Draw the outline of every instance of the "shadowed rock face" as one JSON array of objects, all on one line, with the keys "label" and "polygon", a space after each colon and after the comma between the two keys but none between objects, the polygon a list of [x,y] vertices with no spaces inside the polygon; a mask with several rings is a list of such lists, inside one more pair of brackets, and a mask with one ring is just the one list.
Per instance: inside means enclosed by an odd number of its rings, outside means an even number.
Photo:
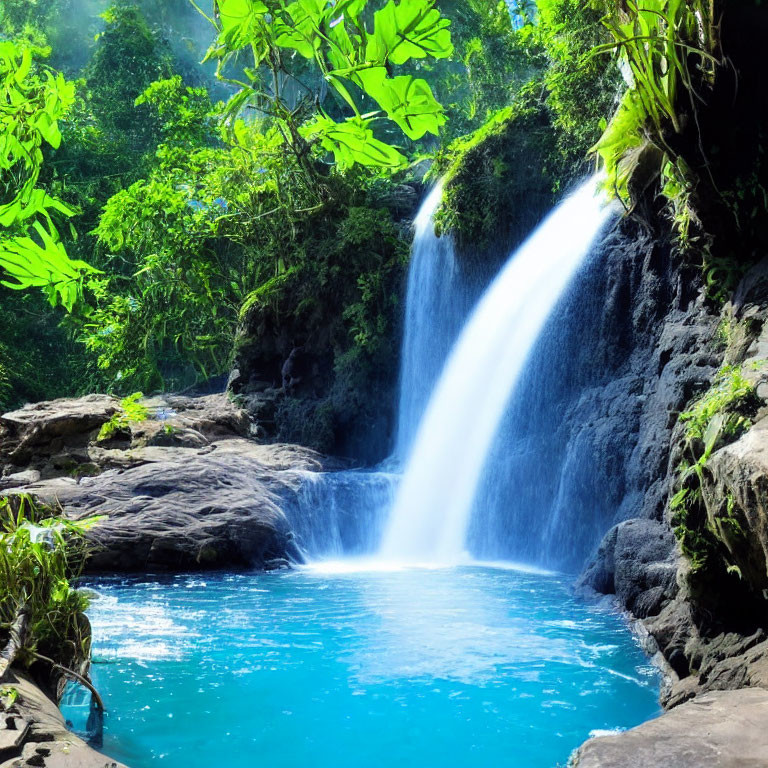
[{"label": "shadowed rock face", "polygon": [[768,720],[768,691],[755,689],[708,693],[675,709],[663,716],[624,733],[592,739],[580,748],[573,759],[572,768],[701,768],[706,765],[721,768],[757,768],[768,764],[768,741],[765,734],[765,725]]},{"label": "shadowed rock face", "polygon": [[600,594],[615,594],[621,603],[638,618],[645,618],[658,614],[665,603],[670,601],[677,593],[676,577],[677,570],[676,544],[672,532],[664,522],[646,519],[633,519],[615,526],[604,538],[596,555],[579,580],[579,586],[588,585]]}]

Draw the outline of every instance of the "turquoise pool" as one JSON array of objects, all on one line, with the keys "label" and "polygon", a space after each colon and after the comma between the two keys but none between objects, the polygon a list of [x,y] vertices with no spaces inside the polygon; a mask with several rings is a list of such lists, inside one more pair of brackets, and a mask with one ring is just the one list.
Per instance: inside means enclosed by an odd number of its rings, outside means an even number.
[{"label": "turquoise pool", "polygon": [[[478,566],[443,569],[359,570],[329,567],[285,572],[100,580],[88,583],[98,594],[89,611],[95,632],[93,679],[106,701],[104,752],[137,768],[208,768],[222,766],[405,768],[552,768],[566,763],[570,752],[593,732],[633,726],[657,713],[658,676],[619,616],[573,598],[566,577],[528,570]],[[73,690],[62,707],[75,728],[82,727],[86,710]]]}]

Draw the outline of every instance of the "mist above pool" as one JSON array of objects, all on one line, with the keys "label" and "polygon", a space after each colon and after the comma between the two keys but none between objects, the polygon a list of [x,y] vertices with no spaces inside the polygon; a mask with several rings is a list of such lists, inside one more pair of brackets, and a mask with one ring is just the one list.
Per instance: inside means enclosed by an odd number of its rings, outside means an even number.
[{"label": "mist above pool", "polygon": [[[658,678],[619,616],[573,599],[566,578],[541,572],[471,566],[446,569],[408,569],[334,573],[330,568],[254,575],[217,575],[156,580],[101,580],[92,584],[100,595],[89,609],[95,631],[93,679],[107,702],[104,752],[134,767],[207,768],[216,765],[267,765],[273,768],[360,766],[367,768],[402,766],[545,768],[566,763],[570,752],[593,731],[633,726],[657,712]],[[75,694],[63,708],[77,726],[85,717]]]}]

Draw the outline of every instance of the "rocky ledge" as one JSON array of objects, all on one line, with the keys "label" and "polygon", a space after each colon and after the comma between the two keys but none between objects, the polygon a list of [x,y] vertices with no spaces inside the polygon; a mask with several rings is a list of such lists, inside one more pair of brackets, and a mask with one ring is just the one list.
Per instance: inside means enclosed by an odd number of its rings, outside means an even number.
[{"label": "rocky ledge", "polygon": [[341,467],[319,454],[299,446],[276,444],[264,445],[252,440],[249,416],[224,396],[154,398],[142,401],[149,418],[122,426],[106,439],[99,439],[102,427],[122,411],[118,399],[97,394],[88,397],[35,404],[0,417],[0,493],[30,493],[42,501],[59,505],[72,519],[100,513],[109,517],[93,531],[94,552],[88,563],[88,570],[117,572],[176,571],[229,567],[277,567],[301,558],[283,509],[295,496],[307,472]]},{"label": "rocky ledge", "polygon": [[706,766],[721,768],[757,768],[768,764],[768,747],[766,743],[765,724],[768,720],[768,691],[755,689],[707,693],[676,708],[667,714],[624,733],[591,739],[577,751],[571,762],[572,768],[698,768]]},{"label": "rocky ledge", "polygon": [[[698,302],[681,325],[668,318],[659,329],[653,358],[658,362],[655,393],[656,407],[670,426],[657,462],[654,502],[634,505],[634,518],[620,522],[610,530],[578,582],[582,592],[614,596],[619,606],[639,621],[648,651],[656,652],[666,676],[661,701],[667,712],[661,717],[624,734],[588,741],[574,761],[579,768],[670,765],[676,766],[768,766],[768,735],[762,725],[768,713],[768,631],[765,608],[768,597],[768,259],[746,275],[730,303],[715,317]],[[701,396],[714,405],[698,445],[688,431],[691,415],[679,418]],[[689,381],[679,392],[664,385],[668,374],[674,382]],[[729,417],[740,417],[739,428],[727,427]],[[696,460],[695,473],[683,471]]]},{"label": "rocky ledge", "polygon": [[15,690],[18,698],[0,716],[0,768],[125,768],[125,766],[98,753],[67,729],[65,721],[56,705],[26,676],[13,670],[4,681],[4,686]]}]

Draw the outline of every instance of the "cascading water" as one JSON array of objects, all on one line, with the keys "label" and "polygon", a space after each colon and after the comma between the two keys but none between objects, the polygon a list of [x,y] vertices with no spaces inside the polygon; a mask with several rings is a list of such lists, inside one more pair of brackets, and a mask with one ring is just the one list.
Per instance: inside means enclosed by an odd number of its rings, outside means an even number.
[{"label": "cascading water", "polygon": [[427,407],[393,508],[380,551],[383,559],[435,562],[455,562],[463,556],[473,502],[485,463],[513,390],[531,350],[550,313],[612,213],[601,200],[596,179],[591,179],[558,206],[512,257],[484,295],[460,335]]},{"label": "cascading water", "polygon": [[363,555],[375,551],[381,539],[383,525],[392,506],[399,478],[396,474],[386,471],[349,470],[345,471],[319,472],[304,471],[296,473],[298,482],[295,498],[285,508],[285,514],[302,552],[310,559],[337,559],[347,556]]},{"label": "cascading water", "polygon": [[415,233],[408,279],[401,369],[396,443],[392,456],[376,471],[302,472],[295,500],[287,506],[286,513],[299,545],[307,557],[312,560],[369,554],[377,550],[394,499],[400,470],[407,459],[421,419],[446,359],[479,290],[478,282],[459,270],[452,238],[448,236],[437,237],[434,230],[434,215],[442,200],[442,185],[438,184],[423,202],[414,223]]},{"label": "cascading water", "polygon": [[393,459],[401,463],[407,459],[420,422],[434,387],[471,304],[472,291],[468,290],[466,277],[459,272],[453,241],[450,235],[439,237],[434,232],[434,216],[442,200],[442,184],[437,184],[422,205],[414,223],[415,233],[408,279],[401,365],[397,436]]}]

